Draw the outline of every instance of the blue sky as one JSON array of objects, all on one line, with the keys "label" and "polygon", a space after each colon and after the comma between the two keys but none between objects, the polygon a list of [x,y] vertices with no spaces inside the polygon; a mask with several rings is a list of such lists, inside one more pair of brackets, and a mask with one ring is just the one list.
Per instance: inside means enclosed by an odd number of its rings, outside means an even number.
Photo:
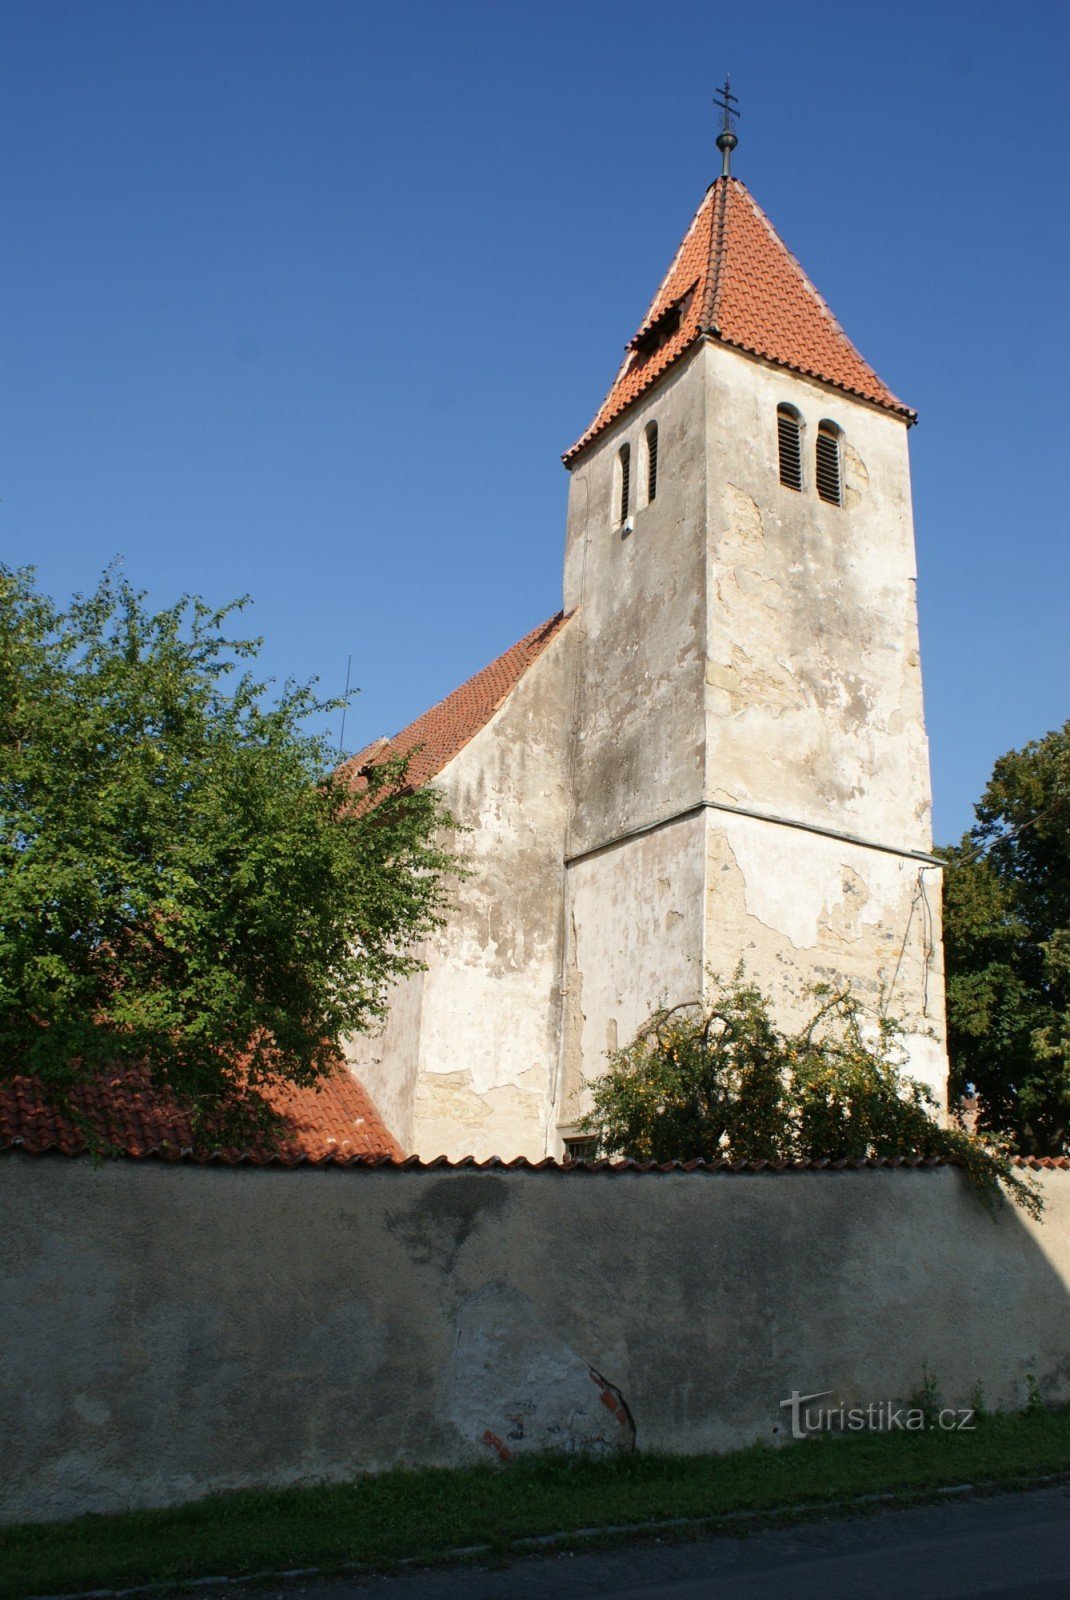
[{"label": "blue sky", "polygon": [[559,607],[566,481],[558,456],[587,423],[717,163],[711,93],[729,71],[743,107],[736,167],[869,361],[922,415],[912,439],[925,679],[939,841],[958,836],[996,756],[1070,718],[1070,547],[1065,447],[1068,227],[1065,84],[1070,12],[1051,3],[854,5],[830,15],[792,4],[484,3],[374,5],[345,0],[22,0],[1,4],[0,197],[3,206],[1,559],[38,565],[43,586],[61,598],[90,585],[114,555],[160,605],[187,589],[218,603],[248,590],[268,672],[341,688],[350,651],[358,695],[345,734],[350,748],[403,724]]}]

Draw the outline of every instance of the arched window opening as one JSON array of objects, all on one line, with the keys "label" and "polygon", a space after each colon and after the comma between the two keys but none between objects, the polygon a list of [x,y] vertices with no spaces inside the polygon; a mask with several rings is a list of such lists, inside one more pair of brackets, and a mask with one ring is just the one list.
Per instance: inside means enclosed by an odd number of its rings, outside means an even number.
[{"label": "arched window opening", "polygon": [[656,422],[651,422],[645,431],[646,453],[646,497],[648,505],[655,500],[657,491],[658,467],[658,427]]},{"label": "arched window opening", "polygon": [[837,506],[842,506],[841,457],[841,430],[834,424],[828,421],[822,421],[819,426],[816,443],[816,480],[819,497],[825,502]]},{"label": "arched window opening", "polygon": [[622,524],[627,520],[630,494],[630,463],[631,453],[630,446],[626,444],[621,447],[618,457],[618,485],[619,489],[618,510],[618,523]]},{"label": "arched window opening", "polygon": [[802,457],[802,431],[801,418],[794,408],[782,403],[777,409],[777,421],[780,483],[796,491],[801,491],[803,486]]}]

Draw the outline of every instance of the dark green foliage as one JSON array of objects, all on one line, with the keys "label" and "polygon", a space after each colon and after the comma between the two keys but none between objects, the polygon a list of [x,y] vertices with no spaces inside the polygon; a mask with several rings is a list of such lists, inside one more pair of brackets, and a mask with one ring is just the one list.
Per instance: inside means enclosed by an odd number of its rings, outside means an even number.
[{"label": "dark green foliage", "polygon": [[255,656],[259,642],[226,637],[228,619],[241,603],[218,612],[189,597],[156,616],[115,572],[62,612],[35,589],[31,572],[0,569],[0,1075],[33,1074],[60,1102],[73,1083],[114,1066],[142,1065],[154,1084],[189,1098],[203,1125],[261,1112],[242,1090],[276,1079],[311,1085],[329,1068],[340,1035],[366,1027],[381,1013],[387,984],[416,967],[412,944],[436,925],[445,898],[441,875],[451,862],[440,830],[450,824],[433,789],[406,792],[403,767],[395,764],[372,776],[375,809],[354,807],[352,792],[336,776],[326,739],[303,731],[306,719],[331,708],[306,687],[288,685],[271,708],[264,705],[264,686],[234,664]]},{"label": "dark green foliage", "polygon": [[1070,1150],[1070,721],[1062,729],[1000,759],[976,811],[977,822],[957,846],[945,851],[944,925],[949,1037],[953,1094],[977,1093],[979,1128],[1008,1136],[1025,1154],[1058,1155]]},{"label": "dark green foliage", "polygon": [[766,998],[740,971],[730,984],[718,984],[708,1004],[686,1004],[656,1013],[630,1044],[610,1055],[610,1069],[593,1084],[594,1109],[584,1123],[603,1151],[647,1161],[845,1159],[905,1155],[936,1156],[959,1163],[990,1206],[1000,1197],[1001,1186],[1036,1216],[1041,1203],[1034,1187],[1021,1178],[1002,1149],[989,1148],[957,1126],[942,1125],[926,1087],[902,1073],[901,1026],[893,1017],[870,1017],[850,991],[814,990],[816,1008],[806,1026],[791,1035],[778,1029]]}]

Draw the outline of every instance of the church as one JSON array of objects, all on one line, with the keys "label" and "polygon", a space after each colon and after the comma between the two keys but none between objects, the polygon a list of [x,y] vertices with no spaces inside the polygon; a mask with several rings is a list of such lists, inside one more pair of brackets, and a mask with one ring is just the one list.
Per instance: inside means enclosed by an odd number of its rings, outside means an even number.
[{"label": "church", "polygon": [[378,741],[351,760],[353,778],[386,755],[409,754],[412,780],[435,785],[464,829],[457,845],[467,865],[446,924],[420,951],[425,968],[397,986],[381,1032],[348,1040],[346,1058],[404,1151],[424,1158],[581,1156],[590,1084],[657,1006],[699,999],[742,962],[788,1025],[802,1019],[808,984],[849,982],[860,999],[904,1019],[910,1071],[946,1101],[939,864],[931,857],[930,782],[920,670],[908,436],[916,417],[860,355],[729,161],[737,140],[724,118],[721,173],[706,190],[592,423],[563,456],[569,479],[561,609],[395,737]]}]

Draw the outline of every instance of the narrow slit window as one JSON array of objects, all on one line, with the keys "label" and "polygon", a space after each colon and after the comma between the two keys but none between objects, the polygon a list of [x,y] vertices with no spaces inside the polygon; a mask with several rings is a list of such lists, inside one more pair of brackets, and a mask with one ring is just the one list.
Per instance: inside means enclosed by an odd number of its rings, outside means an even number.
[{"label": "narrow slit window", "polygon": [[780,405],[777,409],[777,421],[780,483],[796,491],[801,491],[803,486],[802,459],[802,430],[799,415],[790,406]]},{"label": "narrow slit window", "polygon": [[816,443],[816,480],[819,497],[826,503],[837,506],[842,506],[841,459],[841,431],[831,422],[822,422],[819,426]]},{"label": "narrow slit window", "polygon": [[655,500],[657,492],[658,466],[658,428],[656,423],[651,423],[646,430],[647,458],[647,502],[651,503]]},{"label": "narrow slit window", "polygon": [[619,488],[618,521],[621,525],[627,520],[630,491],[630,459],[631,455],[630,446],[626,444],[620,450],[618,459],[619,463]]}]

